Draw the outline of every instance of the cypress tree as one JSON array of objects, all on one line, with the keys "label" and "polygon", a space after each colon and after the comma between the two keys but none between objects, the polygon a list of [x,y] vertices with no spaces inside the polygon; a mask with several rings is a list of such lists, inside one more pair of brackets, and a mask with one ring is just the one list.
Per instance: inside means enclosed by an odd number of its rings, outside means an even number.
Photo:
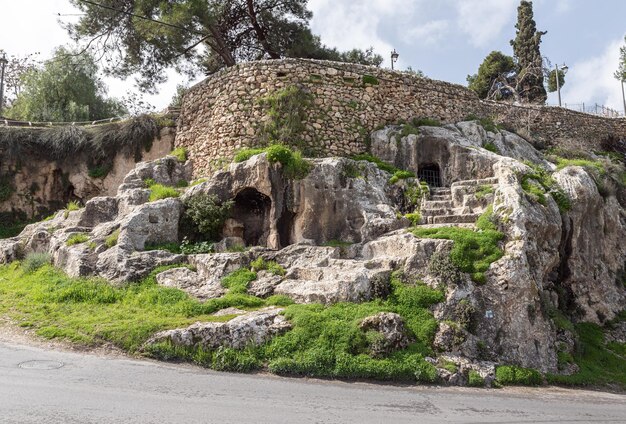
[{"label": "cypress tree", "polygon": [[516,26],[516,38],[511,42],[517,66],[518,78],[518,90],[520,98],[532,103],[537,103],[541,104],[545,103],[547,96],[544,86],[543,76],[542,57],[540,51],[541,38],[546,32],[537,31],[535,22],[533,18],[532,1],[522,0],[518,8],[518,18]]}]

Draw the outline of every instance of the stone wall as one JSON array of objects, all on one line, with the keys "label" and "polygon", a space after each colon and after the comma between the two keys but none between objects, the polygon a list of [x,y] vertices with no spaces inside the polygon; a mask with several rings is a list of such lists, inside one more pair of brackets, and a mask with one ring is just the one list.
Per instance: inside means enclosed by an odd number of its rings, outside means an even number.
[{"label": "stone wall", "polygon": [[471,115],[490,117],[507,128],[547,144],[568,140],[590,148],[609,135],[626,139],[626,120],[601,118],[560,108],[546,107],[524,107],[480,100],[473,92],[462,86],[415,76],[411,74],[358,65],[296,59],[251,62],[221,71],[193,87],[184,98],[176,138],[176,145],[186,147],[195,163],[196,175],[205,174],[231,158],[237,149],[261,144],[260,129],[267,118],[267,108],[259,100],[291,86],[296,86],[312,94],[313,104],[308,109],[302,140],[303,145],[310,150],[332,155],[348,155],[366,151],[368,134],[377,127],[417,117],[433,118],[445,123],[457,122]]}]

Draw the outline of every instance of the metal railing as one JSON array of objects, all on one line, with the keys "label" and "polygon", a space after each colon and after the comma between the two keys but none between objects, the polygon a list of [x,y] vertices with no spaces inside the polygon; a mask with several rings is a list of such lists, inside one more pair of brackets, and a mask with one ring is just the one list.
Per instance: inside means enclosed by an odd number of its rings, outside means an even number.
[{"label": "metal railing", "polygon": [[[616,110],[606,106],[595,103],[578,103],[574,104],[568,103],[563,103],[562,107],[572,110],[580,112],[604,117],[611,118],[619,118],[625,115]],[[558,107],[558,105],[552,104],[547,105],[549,106]]]}]

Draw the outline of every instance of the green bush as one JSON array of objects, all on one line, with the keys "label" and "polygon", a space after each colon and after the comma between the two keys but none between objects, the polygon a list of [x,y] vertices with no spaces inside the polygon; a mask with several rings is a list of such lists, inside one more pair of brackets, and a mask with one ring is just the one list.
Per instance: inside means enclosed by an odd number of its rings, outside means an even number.
[{"label": "green bush", "polygon": [[296,86],[291,86],[270,95],[260,100],[260,105],[265,107],[268,119],[264,121],[261,131],[260,136],[262,144],[279,143],[303,148],[301,135],[305,128],[305,123],[309,114],[308,110],[312,107],[313,96],[309,93]]},{"label": "green bush", "polygon": [[262,257],[258,257],[257,259],[251,262],[250,266],[253,271],[258,271],[265,270],[269,272],[274,275],[280,276],[284,276],[286,272],[284,268],[275,261],[265,261]]},{"label": "green bush", "polygon": [[393,175],[396,172],[401,170],[392,165],[384,162],[380,159],[370,154],[366,153],[356,155],[351,158],[357,161],[367,161],[373,163],[380,169]]},{"label": "green bush", "polygon": [[214,252],[214,243],[205,241],[193,243],[186,238],[185,237],[179,247],[180,253],[188,255],[195,254],[205,254]]},{"label": "green bush", "polygon": [[241,268],[235,271],[234,271],[223,277],[221,281],[221,285],[225,288],[229,289],[229,294],[246,294],[249,283],[256,280],[257,276],[256,272],[251,271],[245,268]]},{"label": "green bush", "polygon": [[159,184],[154,184],[150,186],[150,192],[149,201],[151,202],[164,199],[171,198],[176,198],[180,196],[180,192],[172,187],[166,186]]},{"label": "green bush", "polygon": [[390,184],[394,184],[399,181],[402,180],[411,178],[415,178],[415,174],[413,172],[409,171],[401,170],[396,170],[392,176],[389,181]]},{"label": "green bush", "polygon": [[440,127],[441,125],[440,121],[437,120],[432,118],[416,118],[412,120],[412,123],[415,127],[426,126]]},{"label": "green bush", "polygon": [[475,193],[476,199],[480,200],[484,199],[487,195],[492,194],[496,191],[492,185],[481,185],[477,191]]},{"label": "green bush", "polygon": [[66,246],[71,246],[83,243],[88,241],[89,239],[88,235],[83,233],[78,233],[71,235],[66,242]]},{"label": "green bush", "polygon": [[88,170],[88,176],[95,179],[97,178],[102,179],[106,177],[112,169],[112,165],[108,164],[104,164],[106,165],[102,165],[91,167]]},{"label": "green bush", "polygon": [[499,384],[506,385],[513,385],[536,386],[541,385],[543,381],[542,375],[538,371],[531,369],[514,366],[504,365],[506,366],[500,366],[496,368],[496,380]]},{"label": "green bush", "polygon": [[421,214],[418,212],[414,212],[412,213],[408,213],[403,216],[408,219],[414,227],[420,224],[421,218]]},{"label": "green bush", "polygon": [[218,240],[220,232],[226,220],[230,215],[234,202],[230,200],[228,201],[220,202],[217,196],[201,193],[186,200],[184,204],[185,208],[184,217],[190,221],[196,232],[201,234],[208,240]]},{"label": "green bush", "polygon": [[468,376],[468,386],[473,387],[484,387],[484,380],[478,372],[474,370],[470,370]]},{"label": "green bush", "polygon": [[179,162],[186,162],[188,158],[188,154],[186,148],[182,147],[177,147],[169,154],[176,157]]},{"label": "green bush", "polygon": [[238,163],[243,162],[249,159],[254,156],[265,152],[266,149],[262,148],[246,148],[238,151],[235,155],[233,159],[233,162]]},{"label": "green bush", "polygon": [[482,146],[484,148],[489,151],[494,153],[499,154],[499,150],[497,146],[493,143],[491,142],[489,142]]},{"label": "green bush", "polygon": [[120,229],[116,229],[113,233],[106,237],[105,241],[105,245],[107,248],[111,248],[117,244],[120,233]]},{"label": "green bush", "polygon": [[253,156],[263,153],[267,153],[267,158],[270,163],[280,163],[283,167],[284,173],[287,178],[301,179],[307,176],[311,168],[311,164],[303,158],[301,152],[292,150],[288,147],[280,144],[274,144],[266,148],[243,149],[236,153],[234,158],[234,162],[241,162],[247,160]]},{"label": "green bush", "polygon": [[378,85],[379,85],[379,80],[375,77],[371,75],[363,75],[362,78],[363,84]]},{"label": "green bush", "polygon": [[76,201],[70,201],[66,206],[64,214],[64,218],[66,219],[70,216],[69,215],[70,212],[80,210],[81,208],[80,204]]},{"label": "green bush", "polygon": [[25,273],[31,273],[39,269],[45,265],[51,263],[51,255],[48,253],[33,252],[35,253],[29,253],[21,263],[21,267]]}]

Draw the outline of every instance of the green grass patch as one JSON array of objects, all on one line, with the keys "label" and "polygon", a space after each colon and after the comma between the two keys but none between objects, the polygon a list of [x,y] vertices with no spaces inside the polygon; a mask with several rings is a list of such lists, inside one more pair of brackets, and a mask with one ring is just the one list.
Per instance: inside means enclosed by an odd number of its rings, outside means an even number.
[{"label": "green grass patch", "polygon": [[186,162],[188,158],[188,154],[186,148],[182,147],[178,147],[173,150],[170,154],[171,156],[175,156],[179,162]]},{"label": "green grass patch", "polygon": [[415,178],[415,174],[413,172],[409,171],[402,170],[398,170],[393,173],[393,174],[389,181],[390,184],[394,184],[399,181],[402,180],[411,178]]},{"label": "green grass patch", "polygon": [[402,124],[402,129],[400,133],[400,138],[403,138],[409,135],[419,135],[419,128],[411,124]]},{"label": "green grass patch", "polygon": [[179,254],[183,252],[181,252],[180,243],[172,242],[166,243],[150,243],[145,245],[144,248],[145,251],[156,251],[158,250],[167,251],[171,253]]},{"label": "green grass patch", "polygon": [[323,246],[330,247],[336,247],[343,248],[351,246],[354,243],[334,239],[323,244]]},{"label": "green grass patch", "polygon": [[549,383],[573,386],[604,386],[617,384],[622,390],[626,389],[626,344],[612,343],[605,343],[603,329],[594,323],[580,323],[575,325],[575,329],[579,337],[579,342],[573,357],[574,362],[579,366],[579,372],[570,376],[560,375],[546,375]]},{"label": "green grass patch", "polygon": [[491,142],[489,142],[484,144],[483,147],[484,148],[489,151],[494,153],[499,154],[499,150],[497,146],[493,143]]},{"label": "green grass patch", "polygon": [[487,195],[493,194],[495,191],[494,187],[491,185],[481,185],[477,191],[475,193],[476,199],[480,200],[484,199]]},{"label": "green grass patch", "polygon": [[379,80],[375,77],[371,75],[363,75],[362,78],[363,84],[378,85],[379,85]]},{"label": "green grass patch", "polygon": [[441,126],[441,122],[437,120],[432,118],[428,118],[424,117],[425,118],[416,118],[412,120],[412,124],[416,127],[425,126],[439,127]]},{"label": "green grass patch", "polygon": [[78,233],[71,235],[66,242],[66,246],[71,246],[83,243],[88,241],[89,239],[88,235],[84,233]]},{"label": "green grass patch", "polygon": [[280,276],[284,276],[286,273],[285,269],[275,261],[266,261],[264,258],[260,257],[255,260],[251,262],[250,266],[253,271],[258,271],[265,270],[274,275]]},{"label": "green grass patch", "polygon": [[249,283],[257,279],[257,273],[245,268],[240,268],[222,278],[221,283],[223,287],[229,289],[229,294],[246,294]]},{"label": "green grass patch", "polygon": [[548,171],[541,167],[525,160],[526,165],[532,168],[532,172],[522,176],[521,183],[522,189],[528,194],[530,198],[545,206],[547,203],[546,194],[550,194],[558,205],[560,212],[565,212],[571,209],[571,202],[566,192],[561,189]]},{"label": "green grass patch", "polygon": [[469,229],[454,227],[430,228],[418,228],[413,230],[414,235],[421,238],[448,239],[453,240],[454,244],[450,254],[450,260],[462,271],[470,274],[476,283],[485,283],[485,273],[491,264],[503,256],[503,252],[497,243],[504,238],[504,234],[496,230],[491,210],[487,210],[477,221],[478,231]]},{"label": "green grass patch", "polygon": [[150,187],[150,192],[149,201],[151,202],[164,199],[171,198],[176,198],[180,196],[180,192],[176,188],[162,185],[163,184],[151,184]]},{"label": "green grass patch", "polygon": [[48,253],[33,252],[28,254],[21,263],[21,267],[26,274],[31,273],[39,269],[45,265],[51,263],[51,255]]},{"label": "green grass patch", "polygon": [[468,374],[468,386],[473,387],[484,387],[485,383],[484,380],[478,372],[474,370],[470,370]]},{"label": "green grass patch", "polygon": [[116,229],[113,233],[106,237],[105,241],[105,245],[107,248],[111,248],[117,244],[120,233],[120,229]]},{"label": "green grass patch", "polygon": [[514,366],[504,365],[496,368],[496,381],[502,385],[512,385],[535,386],[541,385],[543,381],[542,375],[538,371],[531,369]]},{"label": "green grass patch", "polygon": [[88,169],[88,176],[91,178],[98,179],[102,179],[106,177],[112,169],[112,165],[110,164],[105,164],[103,165],[95,166]]},{"label": "green grass patch", "polygon": [[557,169],[560,170],[568,166],[579,166],[597,172],[602,176],[606,175],[606,169],[602,162],[584,159],[569,159],[558,157],[557,160]]},{"label": "green grass patch", "polygon": [[354,156],[351,158],[357,161],[366,161],[374,164],[380,169],[393,175],[396,172],[401,170],[392,165],[391,165],[372,155],[367,153],[363,153]]},{"label": "green grass patch", "polygon": [[421,220],[421,214],[418,212],[414,212],[412,213],[408,213],[403,216],[408,219],[411,223],[414,226],[419,225]]},{"label": "green grass patch", "polygon": [[299,151],[295,151],[286,146],[279,144],[274,144],[266,148],[262,148],[244,149],[237,152],[234,157],[233,162],[242,162],[249,159],[253,156],[263,153],[267,153],[267,158],[270,163],[280,162],[283,166],[285,177],[293,179],[301,179],[307,176],[311,168],[311,164],[304,159]]}]

